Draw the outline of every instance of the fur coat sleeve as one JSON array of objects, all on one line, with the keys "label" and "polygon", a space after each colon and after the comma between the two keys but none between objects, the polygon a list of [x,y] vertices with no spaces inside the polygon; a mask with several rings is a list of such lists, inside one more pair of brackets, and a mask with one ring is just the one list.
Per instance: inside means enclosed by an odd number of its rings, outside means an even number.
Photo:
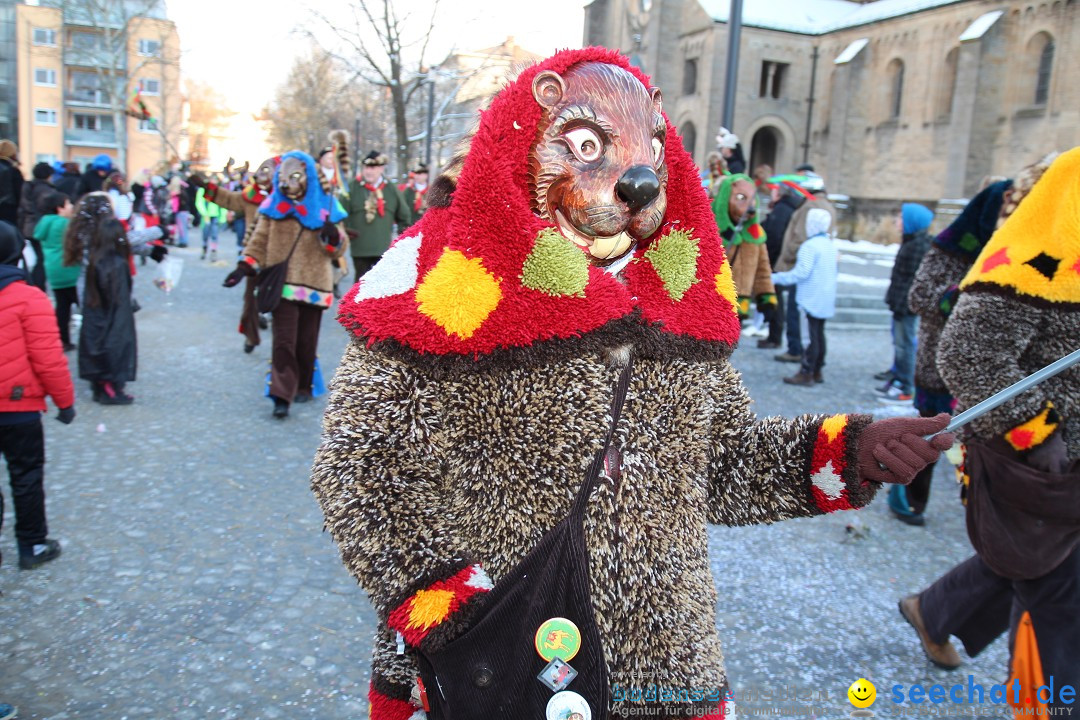
[{"label": "fur coat sleeve", "polygon": [[716,419],[713,425],[709,471],[708,521],[716,524],[743,525],[773,522],[866,506],[873,498],[880,484],[860,480],[856,473],[857,437],[873,421],[870,415],[803,415],[793,418],[778,417],[758,418],[753,414],[749,396],[735,369],[726,362],[716,372],[719,381],[716,386],[726,388],[714,394]]}]

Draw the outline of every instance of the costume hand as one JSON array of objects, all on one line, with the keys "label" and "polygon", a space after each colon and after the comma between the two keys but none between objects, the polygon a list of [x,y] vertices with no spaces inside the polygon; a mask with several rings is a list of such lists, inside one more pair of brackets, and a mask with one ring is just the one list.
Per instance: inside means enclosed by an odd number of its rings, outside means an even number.
[{"label": "costume hand", "polygon": [[[871,423],[858,437],[857,470],[860,479],[865,480],[906,485],[912,481],[919,471],[937,459],[940,453],[952,446],[955,440],[955,434],[941,432],[948,425],[950,416],[945,412],[931,418],[892,418]],[[934,435],[928,440],[922,436]]]},{"label": "costume hand", "polygon": [[168,254],[168,248],[163,245],[154,245],[150,252],[150,257],[156,262],[161,262]]},{"label": "costume hand", "polygon": [[199,173],[194,173],[188,178],[187,182],[197,188],[205,188],[207,182],[205,177]]},{"label": "costume hand", "polygon": [[224,287],[234,287],[244,278],[255,274],[254,270],[247,262],[239,261],[237,266],[227,277],[223,283]]},{"label": "costume hand", "polygon": [[71,423],[76,418],[76,412],[73,405],[68,407],[60,409],[56,418],[58,420],[66,425]]},{"label": "costume hand", "polygon": [[1041,471],[1060,474],[1067,472],[1069,465],[1068,450],[1062,433],[1060,429],[1026,454],[1026,461],[1028,465]]}]

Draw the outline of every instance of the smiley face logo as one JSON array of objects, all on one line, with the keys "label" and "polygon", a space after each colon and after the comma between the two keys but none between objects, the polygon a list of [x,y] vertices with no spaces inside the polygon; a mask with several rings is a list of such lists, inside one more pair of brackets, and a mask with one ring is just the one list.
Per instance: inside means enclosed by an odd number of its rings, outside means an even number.
[{"label": "smiley face logo", "polygon": [[849,687],[848,694],[849,700],[854,707],[862,709],[870,707],[876,701],[876,689],[874,685],[864,678],[860,678]]}]

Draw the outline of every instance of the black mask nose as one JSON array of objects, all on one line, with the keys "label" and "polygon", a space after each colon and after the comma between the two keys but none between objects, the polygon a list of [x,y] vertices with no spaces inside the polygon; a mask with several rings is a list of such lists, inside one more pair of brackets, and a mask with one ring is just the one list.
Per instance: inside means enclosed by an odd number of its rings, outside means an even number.
[{"label": "black mask nose", "polygon": [[622,175],[616,186],[617,195],[622,200],[632,209],[638,209],[648,204],[658,196],[660,188],[659,178],[653,168],[645,165],[639,165],[631,168]]}]

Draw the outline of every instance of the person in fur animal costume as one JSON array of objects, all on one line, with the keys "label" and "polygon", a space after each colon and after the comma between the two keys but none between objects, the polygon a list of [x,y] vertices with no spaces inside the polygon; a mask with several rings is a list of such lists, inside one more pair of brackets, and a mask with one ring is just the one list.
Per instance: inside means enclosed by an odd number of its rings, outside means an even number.
[{"label": "person in fur animal costume", "polygon": [[[263,161],[256,170],[248,184],[242,190],[236,191],[226,189],[214,182],[208,182],[199,175],[194,175],[188,180],[194,185],[205,188],[204,195],[205,199],[237,214],[243,214],[245,222],[245,234],[241,244],[245,248],[254,232],[258,219],[260,206],[265,201],[272,190],[274,173],[281,160],[280,156],[274,156]],[[260,343],[260,318],[255,299],[255,276],[248,276],[246,280],[241,316],[238,331],[245,337],[244,352],[251,353]]]},{"label": "person in fur animal costume", "polygon": [[757,193],[753,180],[744,174],[732,174],[722,178],[717,192],[711,205],[724,245],[725,254],[729,257],[738,299],[738,313],[741,318],[749,318],[753,303],[766,317],[775,310],[776,300],[766,244],[766,235],[758,220],[757,209]]},{"label": "person in fur animal costume", "polygon": [[[1004,632],[1009,632],[1010,662],[1008,688],[1018,679],[1022,692],[1007,694],[1016,717],[1059,714],[1076,699],[1038,690],[1043,685],[1080,687],[1080,484],[1080,367],[1073,366],[974,420],[964,428],[965,454],[963,469],[969,533],[978,554],[946,573],[923,592],[901,600],[900,611],[916,630],[929,660],[944,668],[957,668],[962,662],[949,637],[958,637],[973,658]],[[1012,214],[987,242],[960,283],[960,295],[940,337],[936,365],[947,388],[957,398],[957,410],[968,408],[1080,347],[1080,147],[1059,155],[1022,200],[1013,191],[1003,204]]]},{"label": "person in fur animal costume", "polygon": [[[344,205],[348,205],[349,191],[347,180],[351,171],[351,164],[349,158],[348,133],[344,130],[333,130],[329,135],[330,144],[321,151],[317,159],[320,170],[331,189],[331,193]],[[338,283],[348,274],[348,267],[346,259],[342,257],[332,261],[334,277],[334,291],[335,297],[339,297]]]},{"label": "person in fur animal costume", "polygon": [[[943,412],[952,412],[956,402],[937,369],[936,362],[939,339],[958,296],[958,285],[1003,219],[1002,209],[1005,196],[1013,186],[1013,180],[1004,180],[991,184],[976,194],[953,223],[937,236],[919,266],[908,294],[908,301],[911,311],[919,316],[916,350],[914,406],[924,418]],[[907,486],[894,485],[890,488],[888,500],[890,509],[899,520],[912,525],[923,525],[935,464],[930,464]],[[1040,166],[1044,172],[1049,162]]]},{"label": "person in fur animal costume", "polygon": [[255,275],[258,269],[284,262],[288,264],[281,300],[273,312],[273,346],[270,395],[274,403],[274,417],[286,418],[291,402],[310,400],[322,311],[333,304],[333,280],[330,260],[341,258],[348,249],[348,240],[341,223],[345,215],[310,155],[297,151],[284,154],[274,174],[273,191],[260,205],[255,228],[244,249],[244,256],[224,283],[229,287],[236,285],[243,277]]},{"label": "person in fur animal costume", "polygon": [[[567,703],[536,678],[547,662],[534,647],[539,627],[522,625],[529,602],[511,610],[504,630],[515,630],[513,642],[486,645],[489,609],[504,608],[505,591],[526,578],[511,574],[539,543],[570,527],[563,518],[583,518],[583,537],[565,562],[583,570],[573,592],[588,592],[590,608],[574,621],[594,629],[570,663],[583,672],[564,692],[579,695],[582,717],[601,719],[646,707],[631,691],[659,672],[672,687],[701,689],[666,704],[669,716],[723,717],[729,688],[716,626],[716,588],[708,563],[706,525],[764,523],[864,506],[882,482],[904,481],[952,440],[944,436],[929,444],[920,436],[942,430],[945,421],[898,418],[874,423],[869,416],[840,414],[758,419],[729,357],[740,332],[732,274],[698,172],[647,79],[616,51],[591,48],[561,52],[525,70],[493,99],[463,160],[434,182],[424,220],[404,233],[343,300],[338,318],[353,336],[334,379],[311,483],[346,566],[367,592],[378,615],[370,696],[372,720],[422,718],[453,696],[454,717],[543,717],[545,702]],[[433,669],[452,652],[472,657],[452,669],[470,676],[463,685]],[[527,673],[527,680],[508,688],[513,673]],[[602,677],[585,672],[598,661]]]}]

